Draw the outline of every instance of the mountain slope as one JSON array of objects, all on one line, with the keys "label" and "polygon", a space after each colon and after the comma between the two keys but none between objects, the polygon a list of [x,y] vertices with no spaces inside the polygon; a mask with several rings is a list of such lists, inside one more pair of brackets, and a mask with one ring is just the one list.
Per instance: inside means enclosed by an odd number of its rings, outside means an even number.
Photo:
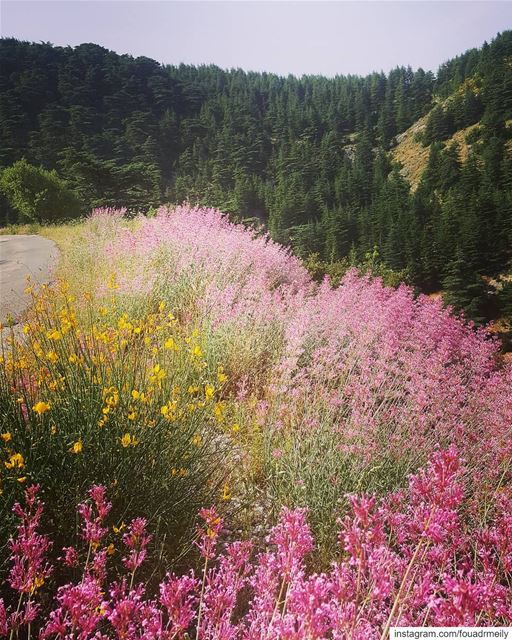
[{"label": "mountain slope", "polygon": [[[118,55],[94,44],[63,48],[0,39],[0,167],[7,167],[21,159],[57,171],[87,210],[98,205],[125,205],[132,211],[146,210],[164,201],[184,201],[214,205],[236,217],[262,221],[276,240],[289,244],[301,258],[313,254],[325,263],[357,264],[376,252],[386,268],[408,275],[408,280],[426,293],[444,287],[449,301],[478,321],[499,312],[482,279],[503,273],[512,257],[512,166],[509,152],[510,131],[504,124],[512,118],[512,32],[505,32],[480,49],[473,49],[442,66],[436,75],[405,67],[367,76],[282,78],[271,74],[224,71],[214,66],[163,66],[150,59]],[[3,222],[20,217],[10,193],[0,204]],[[393,166],[392,157],[403,161],[402,173]],[[424,125],[419,142],[412,134]],[[460,141],[459,151],[446,141]]]}]

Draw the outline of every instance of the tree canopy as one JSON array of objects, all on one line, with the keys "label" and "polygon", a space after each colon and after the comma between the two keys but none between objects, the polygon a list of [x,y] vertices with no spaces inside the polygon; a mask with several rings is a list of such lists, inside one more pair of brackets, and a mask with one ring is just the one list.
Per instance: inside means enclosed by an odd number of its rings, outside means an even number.
[{"label": "tree canopy", "polygon": [[[512,64],[512,35],[510,31],[442,65],[437,74],[403,67],[362,77],[280,76],[210,66],[163,66],[148,58],[118,55],[92,43],[66,48],[0,39],[0,167],[7,168],[24,159],[51,180],[64,180],[60,190],[71,189],[84,208],[122,205],[133,211],[143,211],[162,202],[188,201],[218,207],[239,219],[257,220],[265,224],[274,238],[290,245],[301,257],[315,254],[320,262],[331,264],[343,260],[361,262],[376,249],[384,267],[407,274],[411,282],[427,292],[445,288],[452,303],[477,319],[488,314],[490,300],[483,278],[491,278],[507,269],[512,257]],[[388,153],[405,130],[427,113],[426,126],[420,137],[430,157],[418,188],[413,192]],[[12,208],[5,206],[0,214],[4,223],[28,215],[3,188]],[[462,151],[451,137],[471,126]],[[61,215],[59,200],[54,198],[56,218]]]}]

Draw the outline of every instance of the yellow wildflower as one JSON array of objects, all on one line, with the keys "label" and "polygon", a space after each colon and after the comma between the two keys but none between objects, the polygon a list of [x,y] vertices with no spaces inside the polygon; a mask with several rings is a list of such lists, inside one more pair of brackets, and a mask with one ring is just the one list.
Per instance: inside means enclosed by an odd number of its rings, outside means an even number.
[{"label": "yellow wildflower", "polygon": [[166,376],[166,371],[158,364],[154,365],[151,370],[151,374],[149,377],[150,382],[157,383],[161,388],[161,382]]},{"label": "yellow wildflower", "polygon": [[9,461],[4,463],[5,467],[9,469],[16,468],[22,469],[25,465],[24,459],[22,453],[14,453],[10,455]]},{"label": "yellow wildflower", "polygon": [[103,396],[105,403],[108,407],[112,408],[117,406],[119,402],[119,390],[115,387],[110,387],[108,388],[104,388],[103,392]]},{"label": "yellow wildflower", "polygon": [[197,434],[195,435],[194,435],[192,439],[192,443],[193,445],[198,447],[201,446],[202,442],[202,438],[201,435]]},{"label": "yellow wildflower", "polygon": [[132,420],[131,421],[135,420],[137,416],[137,412],[134,410],[130,410],[128,414],[128,420]]},{"label": "yellow wildflower", "polygon": [[236,424],[233,424],[232,429],[233,433],[238,433],[239,429],[240,431],[240,425],[238,423],[234,423]]},{"label": "yellow wildflower", "polygon": [[108,555],[113,555],[115,551],[115,547],[113,543],[111,543],[107,546],[106,550]]},{"label": "yellow wildflower", "polygon": [[160,411],[163,416],[168,420],[170,421],[174,421],[176,417],[175,414],[176,409],[177,405],[177,401],[169,401],[166,405],[162,406]]},{"label": "yellow wildflower", "polygon": [[51,350],[52,351],[47,352],[46,357],[50,362],[54,363],[58,361],[60,359],[59,358],[55,351]]},{"label": "yellow wildflower", "polygon": [[195,345],[192,350],[192,355],[196,357],[201,358],[203,355],[203,353],[198,345]]},{"label": "yellow wildflower", "polygon": [[125,433],[121,438],[121,445],[125,448],[129,447],[130,446],[135,446],[139,444],[139,442],[135,437],[130,435],[129,433]]},{"label": "yellow wildflower", "polygon": [[0,437],[5,442],[9,442],[10,440],[11,442],[12,436],[10,432],[4,432],[6,433],[2,433]]},{"label": "yellow wildflower", "polygon": [[43,352],[40,344],[38,341],[34,341],[32,345],[35,354],[38,358],[42,358],[44,356],[44,352]]},{"label": "yellow wildflower", "polygon": [[78,362],[78,356],[75,354],[70,354],[68,358],[69,363],[74,364],[77,362]]},{"label": "yellow wildflower", "polygon": [[119,286],[117,283],[117,278],[115,273],[112,273],[109,278],[107,282],[107,288],[111,290],[115,290],[119,288]]},{"label": "yellow wildflower", "polygon": [[26,476],[21,476],[23,477],[18,477],[17,480],[21,484],[25,482],[27,478]]},{"label": "yellow wildflower", "polygon": [[32,592],[36,591],[44,585],[45,581],[43,576],[41,575],[37,575],[34,579],[33,585],[32,588]]},{"label": "yellow wildflower", "polygon": [[214,386],[208,383],[205,386],[205,398],[207,399],[211,399],[213,396],[215,392],[215,390]]},{"label": "yellow wildflower", "polygon": [[114,533],[117,535],[122,532],[122,531],[126,526],[124,522],[122,522],[119,527],[116,527],[115,524],[112,528]]},{"label": "yellow wildflower", "polygon": [[52,404],[41,401],[39,401],[32,407],[33,411],[40,415],[51,409],[51,405]]},{"label": "yellow wildflower", "polygon": [[170,337],[165,341],[164,346],[167,349],[171,350],[178,351],[179,349],[178,345],[177,345],[172,337]]},{"label": "yellow wildflower", "polygon": [[223,490],[222,499],[226,501],[230,500],[232,496],[232,492],[228,484],[225,484],[223,488]]},{"label": "yellow wildflower", "polygon": [[69,451],[74,454],[79,454],[82,452],[83,448],[83,444],[81,440],[81,439],[75,442],[74,442]]},{"label": "yellow wildflower", "polygon": [[132,323],[128,321],[128,317],[127,314],[123,314],[119,319],[118,324],[118,329],[121,330],[125,330],[129,332],[131,332],[133,328],[133,327]]},{"label": "yellow wildflower", "polygon": [[225,405],[223,402],[219,402],[215,404],[214,409],[214,414],[218,422],[222,422],[224,419],[224,415]]},{"label": "yellow wildflower", "polygon": [[57,341],[62,339],[62,335],[61,332],[55,329],[54,329],[47,332],[47,336],[49,339]]}]

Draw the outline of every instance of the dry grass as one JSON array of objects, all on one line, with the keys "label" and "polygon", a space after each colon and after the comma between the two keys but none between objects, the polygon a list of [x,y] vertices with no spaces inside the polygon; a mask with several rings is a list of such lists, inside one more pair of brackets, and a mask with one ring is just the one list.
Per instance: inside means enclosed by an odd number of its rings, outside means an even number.
[{"label": "dry grass", "polygon": [[417,188],[427,164],[430,150],[430,147],[424,147],[417,139],[418,135],[424,131],[429,115],[427,114],[414,123],[410,128],[403,133],[397,136],[398,145],[392,150],[391,154],[393,160],[399,162],[402,166],[401,173],[410,184],[413,191]]},{"label": "dry grass", "polygon": [[466,142],[466,139],[469,134],[479,127],[478,123],[456,132],[446,143],[447,147],[454,143],[458,144],[459,150],[459,160],[463,163],[467,160],[471,146],[471,145]]},{"label": "dry grass", "polygon": [[[429,115],[429,114],[421,118],[402,134],[397,137],[398,145],[391,151],[392,159],[398,162],[402,165],[401,173],[410,184],[412,191],[416,190],[427,165],[430,152],[430,146],[424,147],[417,139],[418,135],[424,131]],[[479,127],[478,123],[457,131],[457,132],[443,143],[447,147],[457,143],[459,151],[459,158],[462,163],[466,162],[472,145],[467,143],[466,139],[469,134]],[[512,150],[512,146],[508,147]]]}]

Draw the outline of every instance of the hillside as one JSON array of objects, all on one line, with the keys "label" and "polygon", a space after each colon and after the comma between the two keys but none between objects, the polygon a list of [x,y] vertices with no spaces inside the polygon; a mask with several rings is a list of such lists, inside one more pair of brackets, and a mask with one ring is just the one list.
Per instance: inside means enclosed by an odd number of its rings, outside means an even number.
[{"label": "hillside", "polygon": [[[400,172],[410,185],[412,191],[416,191],[427,168],[430,152],[430,145],[425,145],[420,141],[421,135],[425,132],[430,113],[421,118],[403,133],[396,136],[396,144],[391,151],[392,159],[400,164]],[[447,140],[443,141],[445,148],[449,148],[453,145],[457,147],[459,164],[464,164],[470,156],[471,146],[468,142],[468,137],[480,127],[479,123],[475,123],[452,134]],[[509,142],[506,146],[507,157],[512,155],[512,146]]]},{"label": "hillside", "polygon": [[[443,289],[446,300],[478,322],[509,312],[511,304],[508,287],[496,294],[486,283],[508,271],[512,253],[512,185],[511,130],[505,123],[512,119],[512,32],[505,32],[479,49],[473,49],[444,64],[436,74],[404,67],[367,76],[282,78],[271,74],[224,71],[214,66],[163,66],[152,60],[119,55],[93,44],[63,48],[4,39],[0,43],[0,167],[17,167],[3,172],[0,220],[7,222],[26,217],[81,215],[96,206],[125,206],[131,211],[145,211],[164,202],[187,201],[220,208],[236,218],[265,224],[273,238],[290,246],[299,257],[313,256],[317,263],[343,271],[375,254],[382,265],[426,293]],[[38,194],[39,211],[24,205],[19,186],[22,173]],[[26,166],[15,166],[20,159],[58,173],[38,176]],[[34,185],[41,179],[48,188]]]}]

